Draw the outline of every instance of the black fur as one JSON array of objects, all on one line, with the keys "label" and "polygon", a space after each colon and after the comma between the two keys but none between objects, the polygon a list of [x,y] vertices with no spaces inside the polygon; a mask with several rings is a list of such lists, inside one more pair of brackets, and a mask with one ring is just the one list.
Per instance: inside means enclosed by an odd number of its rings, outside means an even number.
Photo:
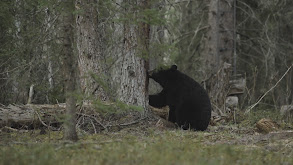
[{"label": "black fur", "polygon": [[203,87],[198,83],[188,76],[184,74],[177,70],[177,66],[173,65],[171,68],[155,70],[156,71],[149,72],[149,77],[159,83],[164,89],[158,94],[149,96],[149,105],[159,108],[168,105],[170,109],[169,114],[169,121],[176,123],[184,129],[191,129],[203,131],[207,129],[211,116],[211,107],[210,100],[207,93]]}]

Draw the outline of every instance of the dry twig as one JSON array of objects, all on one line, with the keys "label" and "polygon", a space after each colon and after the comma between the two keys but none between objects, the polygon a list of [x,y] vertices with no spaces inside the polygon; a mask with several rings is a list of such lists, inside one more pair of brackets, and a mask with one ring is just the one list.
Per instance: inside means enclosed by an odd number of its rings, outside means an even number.
[{"label": "dry twig", "polygon": [[54,131],[58,131],[61,129],[56,128],[46,124],[46,123],[42,121],[41,117],[37,111],[36,110],[34,111],[42,125],[43,125],[48,128]]}]

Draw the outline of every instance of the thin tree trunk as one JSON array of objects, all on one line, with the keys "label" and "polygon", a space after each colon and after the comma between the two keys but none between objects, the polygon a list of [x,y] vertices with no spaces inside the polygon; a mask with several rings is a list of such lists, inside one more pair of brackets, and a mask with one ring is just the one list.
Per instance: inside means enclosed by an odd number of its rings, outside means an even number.
[{"label": "thin tree trunk", "polygon": [[63,73],[65,89],[66,99],[66,120],[64,126],[64,138],[67,140],[77,141],[78,139],[75,126],[76,124],[76,99],[73,94],[76,92],[76,83],[77,75],[76,69],[77,63],[77,59],[74,53],[74,26],[75,20],[73,14],[75,8],[74,4],[74,0],[63,0],[63,8],[61,14],[61,19],[62,23],[61,28],[61,41],[63,45],[62,49],[63,65]]}]

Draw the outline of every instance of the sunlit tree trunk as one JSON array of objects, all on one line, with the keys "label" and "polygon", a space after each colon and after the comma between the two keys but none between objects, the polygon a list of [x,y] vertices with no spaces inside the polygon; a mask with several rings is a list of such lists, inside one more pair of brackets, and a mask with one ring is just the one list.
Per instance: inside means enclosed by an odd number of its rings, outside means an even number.
[{"label": "sunlit tree trunk", "polygon": [[63,61],[63,74],[65,90],[66,98],[66,119],[64,125],[64,139],[69,140],[76,141],[77,139],[76,126],[75,128],[76,122],[76,99],[74,93],[76,92],[77,86],[76,87],[77,73],[76,69],[77,67],[77,58],[74,52],[74,33],[75,21],[73,13],[75,8],[74,4],[74,0],[63,0],[62,3],[61,20],[60,35],[62,46],[61,53]]}]

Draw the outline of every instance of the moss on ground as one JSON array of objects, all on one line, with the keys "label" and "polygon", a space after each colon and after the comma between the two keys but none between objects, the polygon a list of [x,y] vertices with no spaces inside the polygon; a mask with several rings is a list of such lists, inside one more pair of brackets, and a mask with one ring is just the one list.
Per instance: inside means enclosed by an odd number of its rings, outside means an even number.
[{"label": "moss on ground", "polygon": [[177,164],[190,164],[213,165],[217,164],[221,165],[232,164],[289,164],[293,163],[293,139],[289,137],[279,139],[263,138],[267,135],[261,135],[242,132],[237,132],[238,128],[226,126],[228,127],[215,127],[206,132],[198,132],[178,130],[159,130],[155,128],[149,128],[143,131],[136,130],[136,131],[124,129],[118,132],[112,132],[90,135],[80,135],[80,139],[78,143],[73,143],[62,141],[62,132],[51,132],[40,136],[38,131],[31,131],[23,133],[18,132],[10,133],[1,132],[0,164],[6,165],[13,164],[49,164],[68,164],[72,165],[79,164]]}]

